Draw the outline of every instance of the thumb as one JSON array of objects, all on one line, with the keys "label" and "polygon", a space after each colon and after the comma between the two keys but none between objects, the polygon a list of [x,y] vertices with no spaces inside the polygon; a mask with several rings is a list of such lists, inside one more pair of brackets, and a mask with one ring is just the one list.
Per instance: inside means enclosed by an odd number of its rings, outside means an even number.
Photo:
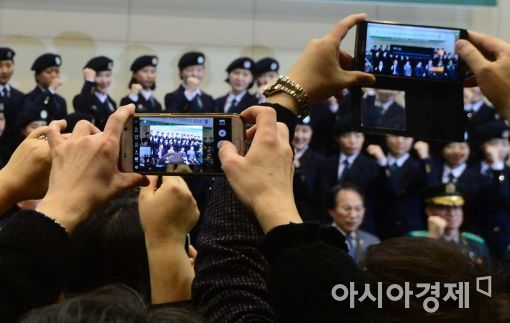
[{"label": "thumb", "polygon": [[141,186],[144,187],[149,185],[150,181],[147,177],[147,176],[135,173],[119,173],[118,176],[118,181],[119,185],[122,190],[128,189]]},{"label": "thumb", "polygon": [[218,156],[224,169],[226,168],[228,169],[232,166],[229,166],[232,162],[233,161],[240,157],[237,151],[237,150],[236,146],[231,143],[230,141],[224,140],[220,142],[220,147],[218,152]]},{"label": "thumb", "polygon": [[469,41],[463,40],[458,40],[456,43],[456,50],[458,54],[467,64],[475,74],[478,74],[481,68],[485,66],[489,62],[476,47],[472,45]]},{"label": "thumb", "polygon": [[139,195],[141,196],[153,194],[156,188],[157,184],[158,176],[147,176],[148,182],[149,180],[149,185],[146,186],[141,188],[140,190],[140,194]]},{"label": "thumb", "polygon": [[344,81],[347,84],[342,84],[343,88],[348,88],[354,86],[369,86],[375,83],[375,77],[374,75],[359,71],[344,71],[345,76],[343,77]]}]

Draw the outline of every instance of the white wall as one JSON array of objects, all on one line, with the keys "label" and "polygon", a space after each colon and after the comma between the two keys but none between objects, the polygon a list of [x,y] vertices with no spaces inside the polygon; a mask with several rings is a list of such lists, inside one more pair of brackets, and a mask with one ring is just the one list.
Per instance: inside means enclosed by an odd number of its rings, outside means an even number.
[{"label": "white wall", "polygon": [[[468,28],[510,39],[510,21],[502,17],[510,17],[510,1],[500,0],[497,8],[475,7],[377,4],[373,2],[339,2],[266,0],[0,0],[0,46],[11,46],[16,52],[16,71],[12,82],[26,92],[34,87],[33,75],[30,70],[31,63],[39,54],[49,51],[57,52],[63,56],[62,76],[65,82],[60,91],[67,99],[69,104],[82,85],[81,69],[88,59],[96,55],[106,55],[114,58],[114,79],[111,91],[113,97],[118,100],[127,93],[127,84],[130,76],[129,67],[133,59],[142,54],[153,53],[159,56],[157,97],[162,100],[166,93],[176,88],[179,82],[177,75],[177,60],[183,52],[194,49],[202,50],[207,55],[207,74],[203,88],[214,96],[223,95],[229,87],[223,81],[225,74],[224,70],[230,61],[241,55],[249,55],[257,59],[267,55],[273,56],[280,60],[283,72],[290,66],[310,38],[323,36],[334,22],[351,13],[366,12],[370,19],[392,20],[410,23]],[[342,46],[352,54],[354,35],[351,31]]]}]

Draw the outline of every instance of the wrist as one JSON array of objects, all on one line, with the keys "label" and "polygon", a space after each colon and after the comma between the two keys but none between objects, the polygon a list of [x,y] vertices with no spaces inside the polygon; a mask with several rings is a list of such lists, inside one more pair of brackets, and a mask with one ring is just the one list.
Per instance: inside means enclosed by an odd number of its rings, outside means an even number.
[{"label": "wrist", "polygon": [[54,220],[62,226],[69,232],[72,232],[78,224],[82,222],[92,211],[83,206],[87,203],[80,203],[84,201],[73,203],[73,199],[66,195],[47,194],[39,204],[35,210]]},{"label": "wrist", "polygon": [[293,200],[288,200],[276,198],[276,195],[272,194],[270,199],[259,198],[254,204],[254,212],[261,227],[265,234],[275,227],[281,225],[285,225],[291,223],[301,223],[303,222],[298,212],[295,204]]},{"label": "wrist", "polygon": [[13,205],[18,202],[17,197],[19,197],[17,190],[14,184],[9,179],[9,177],[4,168],[3,170],[0,170],[0,183],[3,183],[0,186],[0,215],[6,210]]},{"label": "wrist", "polygon": [[266,103],[278,104],[286,108],[291,111],[297,115],[298,113],[298,104],[296,99],[294,98],[289,94],[285,92],[280,92],[266,98]]},{"label": "wrist", "polygon": [[186,239],[186,233],[180,233],[161,235],[157,235],[144,230],[146,246],[148,250],[161,250],[159,249],[165,250],[170,249],[181,248],[183,251]]}]

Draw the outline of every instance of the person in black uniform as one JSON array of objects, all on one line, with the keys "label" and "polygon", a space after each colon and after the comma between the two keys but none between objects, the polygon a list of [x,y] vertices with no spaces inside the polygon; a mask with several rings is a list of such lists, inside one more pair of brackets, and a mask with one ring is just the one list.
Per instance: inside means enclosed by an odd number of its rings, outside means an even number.
[{"label": "person in black uniform", "polygon": [[389,129],[404,130],[406,129],[405,120],[405,109],[395,101],[395,99],[397,92],[388,90],[378,90],[368,89],[362,101],[362,118],[363,126]]},{"label": "person in black uniform", "polygon": [[298,122],[296,126],[292,143],[294,151],[294,165],[295,169],[293,182],[296,205],[303,220],[320,220],[320,210],[317,209],[314,191],[314,187],[317,177],[319,164],[325,159],[322,155],[313,151],[309,146],[310,141],[313,135],[310,116],[305,117],[298,117]]},{"label": "person in black uniform", "polygon": [[3,156],[4,146],[6,142],[7,141],[3,140],[1,139],[6,137],[3,136],[5,132],[6,122],[4,111],[4,107],[2,106],[0,106],[0,154],[0,169],[4,167],[5,165],[4,161],[3,160]]},{"label": "person in black uniform", "polygon": [[35,73],[35,78],[37,85],[34,90],[28,93],[23,97],[22,104],[22,110],[33,108],[31,107],[43,108],[48,112],[48,121],[63,119],[67,114],[67,105],[65,99],[57,93],[58,88],[63,84],[60,78],[60,68],[62,61],[60,55],[50,53],[46,53],[38,57],[34,62],[31,68]]},{"label": "person in black uniform", "polygon": [[380,174],[380,170],[375,160],[363,154],[362,150],[365,138],[363,133],[356,132],[352,129],[350,118],[340,118],[335,126],[335,137],[340,149],[340,153],[326,159],[320,164],[316,186],[316,192],[322,214],[321,221],[328,224],[330,220],[327,210],[327,196],[332,187],[338,184],[347,183],[353,183],[360,187],[366,194],[366,201],[367,211],[365,215],[365,220],[363,224],[363,229],[372,233],[376,233],[374,214],[374,196],[375,184]]},{"label": "person in black uniform", "polygon": [[73,100],[73,105],[76,112],[90,115],[94,123],[99,129],[103,130],[108,118],[116,109],[116,103],[108,94],[108,89],[111,84],[113,62],[110,58],[103,56],[91,58],[85,66],[83,72],[85,81],[80,94],[76,95]]},{"label": "person in black uniform", "polygon": [[255,95],[259,101],[260,104],[266,101],[265,97],[263,95],[265,85],[278,76],[279,67],[279,63],[276,59],[269,57],[261,59],[255,63],[254,69],[254,73],[257,87],[257,91]]},{"label": "person in black uniform", "polygon": [[165,97],[165,107],[168,112],[177,113],[214,113],[215,104],[212,97],[200,89],[200,84],[204,76],[205,70],[205,55],[200,52],[189,52],[180,57],[178,64],[179,72],[179,76],[182,82],[178,89],[171,93],[168,93]]},{"label": "person in black uniform", "polygon": [[216,107],[216,112],[223,113],[240,113],[249,107],[258,104],[258,99],[247,91],[253,86],[253,68],[254,64],[253,60],[247,57],[242,57],[235,60],[227,67],[226,71],[229,75],[225,81],[231,85],[231,91],[226,95],[216,99],[215,101]]},{"label": "person in black uniform", "polygon": [[380,145],[369,145],[366,151],[375,158],[381,170],[381,174],[378,185],[378,192],[376,196],[376,220],[379,237],[384,239],[402,236],[406,235],[408,232],[418,230],[426,230],[426,225],[425,218],[422,211],[423,207],[420,200],[418,192],[425,186],[425,173],[422,163],[409,154],[413,144],[413,138],[391,135],[387,135],[385,139],[387,150],[386,155]]},{"label": "person in black uniform", "polygon": [[151,55],[145,55],[137,58],[132,64],[130,68],[133,74],[130,83],[129,81],[130,94],[121,99],[120,104],[122,106],[133,103],[135,105],[137,113],[157,113],[162,111],[162,106],[154,97],[152,92],[156,87],[156,69],[158,62],[158,57]]},{"label": "person in black uniform", "polygon": [[14,60],[15,52],[9,48],[0,48],[0,108],[3,112],[5,116],[5,131],[8,136],[16,121],[16,119],[21,109],[22,101],[24,94],[9,84],[9,82],[14,72],[15,68]]}]

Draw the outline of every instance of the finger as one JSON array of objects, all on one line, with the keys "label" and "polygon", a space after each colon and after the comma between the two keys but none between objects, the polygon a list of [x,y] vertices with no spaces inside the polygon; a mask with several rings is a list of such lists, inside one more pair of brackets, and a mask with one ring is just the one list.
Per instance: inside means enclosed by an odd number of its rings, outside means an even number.
[{"label": "finger", "polygon": [[57,146],[64,142],[65,140],[61,133],[61,124],[57,122],[51,122],[46,132],[48,143],[51,149],[53,149]]},{"label": "finger", "polygon": [[139,194],[140,196],[144,196],[148,194],[154,194],[155,189],[156,191],[158,176],[147,176],[147,178],[149,182],[149,184],[141,189]]},{"label": "finger", "polygon": [[71,137],[81,137],[93,134],[100,132],[100,130],[92,124],[89,122],[85,120],[80,120],[76,125],[72,133]]},{"label": "finger", "polygon": [[224,140],[220,142],[220,148],[218,152],[218,156],[220,160],[222,167],[226,174],[233,166],[234,168],[233,163],[241,158],[242,158],[239,154],[237,150],[237,147],[234,145],[229,141]]},{"label": "finger", "polygon": [[374,75],[359,71],[344,71],[340,77],[341,77],[340,85],[344,88],[349,88],[353,86],[369,86],[375,83],[375,77]]},{"label": "finger", "polygon": [[123,190],[138,187],[144,187],[150,184],[150,182],[147,176],[135,173],[118,173],[116,179],[119,187]]},{"label": "finger", "polygon": [[246,130],[246,139],[250,141],[254,139],[253,138],[256,132],[257,127],[255,126],[257,125],[253,125],[253,126]]},{"label": "finger", "polygon": [[485,53],[493,55],[497,58],[498,53],[507,53],[508,44],[502,40],[498,38],[473,31],[469,31],[469,41],[480,50]]},{"label": "finger", "polygon": [[345,37],[347,33],[353,26],[362,21],[366,20],[366,13],[357,14],[351,15],[336,23],[335,25],[325,37],[334,39],[336,41],[340,42]]},{"label": "finger", "polygon": [[197,254],[198,254],[196,249],[190,244],[188,250],[188,257],[194,259],[196,258]]},{"label": "finger", "polygon": [[163,176],[162,181],[161,188],[163,188],[168,189],[172,187],[178,187],[184,190],[184,187],[189,191],[188,185],[186,183],[180,176]]},{"label": "finger", "polygon": [[[276,133],[276,112],[273,108],[258,106],[254,106],[242,112],[241,115],[246,121],[254,123],[257,125],[257,129],[256,134],[267,134],[268,132],[273,135]],[[254,138],[258,135],[255,135],[254,137]]]},{"label": "finger", "polygon": [[277,131],[278,137],[281,143],[283,143],[286,145],[290,144],[289,143],[289,131],[288,126],[281,122],[277,122]]},{"label": "finger", "polygon": [[132,116],[134,114],[135,108],[134,104],[128,104],[128,105],[120,107],[116,112],[111,115],[108,119],[104,129],[104,134],[109,137],[115,138],[120,138],[124,125],[131,115]]},{"label": "finger", "polygon": [[345,70],[353,70],[354,64],[354,60],[352,56],[348,53],[341,49],[340,50],[339,59],[341,68]]},{"label": "finger", "polygon": [[[32,131],[27,137],[28,138],[34,139],[46,135],[47,132],[49,128],[49,126],[43,126],[45,127],[40,127]],[[51,124],[55,124],[61,129],[59,130],[64,130],[67,124],[65,120],[55,120],[50,123],[51,126]]]},{"label": "finger", "polygon": [[456,43],[456,50],[458,54],[466,63],[476,75],[486,66],[489,62],[476,47],[472,45],[469,41],[463,40],[458,40]]}]

